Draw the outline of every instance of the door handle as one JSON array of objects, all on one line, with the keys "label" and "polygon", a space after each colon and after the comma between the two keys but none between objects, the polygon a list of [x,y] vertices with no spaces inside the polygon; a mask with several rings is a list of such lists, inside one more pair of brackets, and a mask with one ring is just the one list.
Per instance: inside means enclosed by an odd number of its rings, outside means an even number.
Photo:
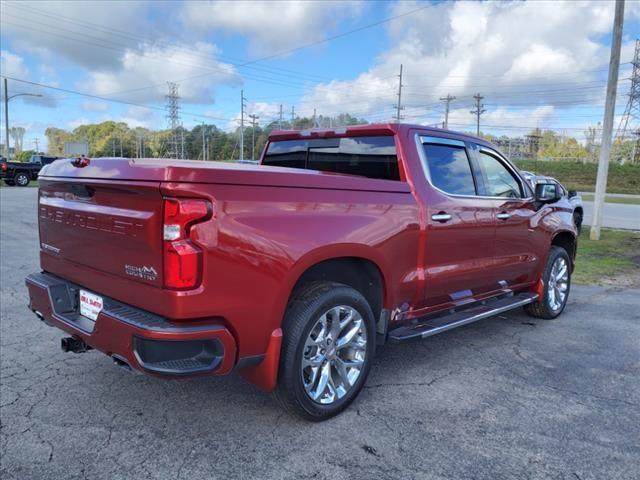
[{"label": "door handle", "polygon": [[506,212],[502,212],[500,213],[495,216],[499,219],[504,220],[508,220],[511,216],[511,214]]},{"label": "door handle", "polygon": [[437,221],[441,223],[444,223],[452,219],[451,215],[444,212],[439,212],[438,214],[434,214],[431,216],[432,220]]}]

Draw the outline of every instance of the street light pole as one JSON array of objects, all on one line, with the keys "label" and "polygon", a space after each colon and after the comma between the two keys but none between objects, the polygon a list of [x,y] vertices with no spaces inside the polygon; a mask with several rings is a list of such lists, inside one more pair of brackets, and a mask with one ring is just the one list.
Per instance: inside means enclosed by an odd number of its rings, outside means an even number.
[{"label": "street light pole", "polygon": [[4,78],[4,95],[5,103],[4,108],[5,106],[5,149],[7,161],[10,161],[9,140],[9,128],[8,105],[8,93],[7,80],[8,79]]},{"label": "street light pole", "polygon": [[43,97],[39,94],[21,93],[15,94],[10,97],[8,95],[8,85],[7,78],[4,78],[4,97],[5,101],[4,105],[5,113],[5,148],[7,160],[8,161],[10,160],[9,137],[9,127],[8,104],[9,100],[19,96],[24,96]]}]

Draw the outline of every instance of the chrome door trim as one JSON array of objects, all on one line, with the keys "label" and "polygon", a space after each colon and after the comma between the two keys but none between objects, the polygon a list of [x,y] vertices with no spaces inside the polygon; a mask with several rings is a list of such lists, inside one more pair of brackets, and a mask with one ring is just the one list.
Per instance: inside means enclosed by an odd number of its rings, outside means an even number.
[{"label": "chrome door trim", "polygon": [[[423,135],[416,131],[415,138],[416,148],[419,156],[423,174],[430,187],[443,194],[449,197],[467,199],[485,199],[507,201],[520,201],[524,203],[531,201],[534,197],[520,198],[516,199],[496,196],[468,195],[455,194],[444,191],[433,184],[430,174],[426,157],[423,146],[425,143],[451,145],[461,147],[465,147],[468,157],[470,150],[464,142],[457,140]],[[428,139],[427,143],[422,141],[423,138]]]}]

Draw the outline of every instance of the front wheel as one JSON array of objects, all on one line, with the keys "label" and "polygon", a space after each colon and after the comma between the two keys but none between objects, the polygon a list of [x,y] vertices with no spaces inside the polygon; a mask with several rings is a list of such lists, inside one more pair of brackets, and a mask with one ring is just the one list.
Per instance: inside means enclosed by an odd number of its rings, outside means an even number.
[{"label": "front wheel", "polygon": [[337,415],[353,401],[363,387],[375,353],[375,326],[373,313],[366,299],[355,289],[342,284],[327,282],[314,282],[302,288],[290,302],[283,324],[284,339],[281,353],[277,387],[273,393],[286,410],[308,420],[321,421]]},{"label": "front wheel", "polygon": [[544,285],[544,291],[542,297],[535,302],[525,306],[526,312],[533,317],[547,319],[553,319],[560,315],[565,307],[569,296],[571,277],[571,260],[566,250],[557,246],[552,246],[550,250],[545,270],[542,278]]},{"label": "front wheel", "polygon": [[14,178],[15,182],[18,186],[23,187],[28,185],[30,181],[30,178],[28,174],[23,172],[18,172]]}]

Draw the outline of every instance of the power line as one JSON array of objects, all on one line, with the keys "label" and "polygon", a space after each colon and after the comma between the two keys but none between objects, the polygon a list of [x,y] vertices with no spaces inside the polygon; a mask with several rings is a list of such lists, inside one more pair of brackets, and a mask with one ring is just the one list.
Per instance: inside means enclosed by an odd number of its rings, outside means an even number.
[{"label": "power line", "polygon": [[[45,84],[3,75],[0,75],[0,77],[19,82],[63,92],[95,99],[132,106],[161,111],[166,112],[166,108],[155,106],[142,104],[96,95],[86,93]],[[187,115],[193,117],[200,117],[215,120],[226,121],[233,120],[229,118],[219,117],[204,114],[200,114],[192,112],[182,111],[182,115]]]},{"label": "power line", "polygon": [[419,8],[375,22],[353,29],[313,42],[309,43],[273,54],[248,61],[247,64],[259,62],[287,55],[305,49],[341,38],[362,31],[388,23],[396,19],[412,15],[420,11],[425,10],[434,6],[434,4],[428,4]]},{"label": "power line", "polygon": [[[58,24],[57,28],[62,29],[68,32],[85,36],[87,33],[74,30],[65,29],[59,25],[60,21],[68,23],[85,29],[92,33],[101,30],[113,37],[114,35],[125,39],[144,43],[150,45],[163,45],[168,48],[188,56],[202,58],[210,61],[210,56],[199,54],[190,49],[171,44],[167,41],[159,39],[153,39],[122,30],[105,26],[85,20],[79,20],[27,6],[12,3],[7,5],[9,6],[44,17],[50,18],[56,20]],[[269,72],[276,72],[280,70],[284,72],[289,76],[307,77],[311,79],[322,80],[331,80],[327,77],[322,77],[279,67],[275,68],[259,65],[246,65],[247,68]],[[245,61],[241,60],[217,53],[216,58],[229,59],[232,63],[240,65]],[[49,27],[49,23],[38,22],[37,20],[28,19],[29,24],[38,23]],[[24,19],[24,13],[19,16],[6,12],[5,14],[21,20]],[[129,46],[122,44],[117,44],[125,47]],[[92,37],[99,39],[101,37]]]},{"label": "power line", "polygon": [[[92,37],[86,33],[62,28],[58,26],[54,29],[51,25],[33,19],[32,22],[38,23],[54,31],[40,30],[38,32],[69,39],[75,42],[81,41],[85,44],[90,44],[99,47],[125,53],[131,50],[130,46],[110,41],[105,45],[105,40],[99,37]],[[250,79],[287,87],[304,87],[308,85],[290,80],[291,73],[286,73],[280,74],[287,77],[287,80],[275,79],[254,74],[247,74],[246,71],[243,75]],[[196,64],[176,61],[163,56],[158,58],[148,57],[151,61],[168,62],[198,68],[205,70],[228,73],[228,69],[218,68]],[[229,62],[234,66],[238,68],[266,68],[249,66],[264,59],[255,59],[257,60],[246,61],[242,63],[234,62]],[[160,83],[134,89],[115,92],[116,94],[127,93],[149,89],[164,85],[164,83]],[[4,23],[28,30],[33,30],[33,25],[25,25],[7,21],[3,19]],[[209,75],[205,73],[176,80],[173,82],[184,82]],[[189,56],[199,56],[209,61],[211,57],[195,54],[191,51],[187,51]],[[62,34],[61,31],[65,31],[72,34],[80,35],[80,37],[70,37]],[[103,43],[90,42],[87,38],[91,38]],[[306,48],[309,46],[301,46],[296,49]],[[345,32],[344,35],[350,34],[354,32]],[[112,46],[118,44],[120,48]],[[10,14],[16,18],[23,19]],[[325,39],[325,41],[330,41],[330,39]],[[274,73],[278,74],[277,69]],[[171,47],[178,49],[180,47]]]}]

